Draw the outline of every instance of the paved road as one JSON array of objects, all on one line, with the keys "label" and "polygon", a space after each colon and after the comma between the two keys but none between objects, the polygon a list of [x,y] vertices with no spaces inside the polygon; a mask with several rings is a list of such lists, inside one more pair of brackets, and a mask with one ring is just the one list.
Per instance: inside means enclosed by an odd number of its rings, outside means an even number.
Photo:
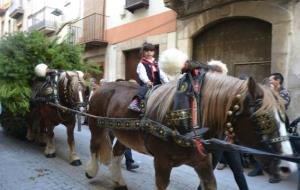
[{"label": "paved road", "polygon": [[[72,190],[113,190],[113,185],[108,168],[104,166],[100,168],[100,171],[94,179],[90,180],[86,179],[84,172],[84,167],[89,158],[89,146],[90,134],[88,129],[84,126],[82,132],[76,132],[75,136],[77,149],[83,162],[83,166],[75,167],[68,164],[67,147],[65,129],[62,125],[56,127],[55,132],[55,136],[57,148],[57,157],[52,159],[46,158],[43,154],[43,148],[37,145],[18,140],[5,134],[0,126],[0,190]],[[152,164],[153,160],[152,157],[133,152],[134,159],[142,166],[134,172],[128,172],[124,167],[123,174],[130,190],[151,190],[155,189],[154,176],[154,170]],[[198,179],[192,169],[186,166],[181,166],[173,170],[171,176],[171,181],[168,190],[189,190],[196,189],[198,183]],[[249,188],[255,190],[296,190],[296,174],[294,174],[278,184],[269,184],[265,176],[254,177],[254,178],[247,177]],[[233,190],[238,189],[234,181],[231,171],[228,168],[221,171],[215,170],[219,190]]]}]

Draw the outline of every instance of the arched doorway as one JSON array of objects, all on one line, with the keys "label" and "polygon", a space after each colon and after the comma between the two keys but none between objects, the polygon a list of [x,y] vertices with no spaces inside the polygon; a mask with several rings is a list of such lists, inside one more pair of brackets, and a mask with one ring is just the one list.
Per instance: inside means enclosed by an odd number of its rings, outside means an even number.
[{"label": "arched doorway", "polygon": [[212,59],[220,60],[227,64],[229,70],[229,74],[237,77],[242,74],[247,74],[248,76],[252,76],[259,82],[269,75],[271,70],[271,50],[272,26],[270,23],[254,18],[246,18],[239,17],[225,20],[221,20],[210,25],[205,28],[197,35],[193,39],[193,58],[204,63]]}]

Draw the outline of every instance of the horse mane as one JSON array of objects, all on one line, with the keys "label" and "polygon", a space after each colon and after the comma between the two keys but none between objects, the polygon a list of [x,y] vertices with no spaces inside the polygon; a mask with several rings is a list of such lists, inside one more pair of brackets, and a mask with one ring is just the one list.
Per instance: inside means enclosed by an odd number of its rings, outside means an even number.
[{"label": "horse mane", "polygon": [[65,71],[60,74],[60,79],[62,79],[66,77],[66,75],[68,75],[72,77],[74,76],[78,76],[80,80],[84,81],[83,80],[83,76],[77,71]]},{"label": "horse mane", "polygon": [[[247,81],[236,78],[230,76],[224,75],[217,73],[207,73],[203,85],[201,95],[201,113],[202,117],[201,119],[203,127],[214,128],[217,132],[218,135],[222,133],[226,122],[228,117],[228,111],[232,109],[234,105],[238,104],[241,108],[240,107],[240,112],[243,108],[243,103],[247,95],[248,88]],[[176,91],[177,81],[173,81],[163,85],[153,92],[149,98],[147,104],[145,116],[149,118],[163,123],[164,118],[166,114],[171,108]],[[274,109],[274,106],[278,106],[277,95],[270,89],[266,86],[260,85],[260,86],[264,93],[264,96],[262,100],[262,104],[259,110],[257,110],[256,114],[260,114],[275,110]],[[237,95],[240,95],[240,98],[237,98]]]},{"label": "horse mane", "polygon": [[[59,77],[59,81],[62,83],[64,88],[68,88],[67,87],[70,82],[72,82],[71,87],[71,89],[74,89],[75,87],[74,80],[73,82],[68,79],[67,75],[71,77],[72,78],[80,79],[79,78],[79,76],[77,72],[75,71],[64,71],[66,72],[62,72]],[[77,79],[76,82],[78,81]]]},{"label": "horse mane", "polygon": [[[234,105],[244,101],[247,93],[247,81],[240,80],[236,78],[229,76],[216,73],[207,73],[204,82],[202,94],[201,108],[202,114],[202,126],[210,128],[214,127],[218,133],[223,131],[223,128],[227,120],[228,115],[228,111],[231,110]],[[240,95],[240,99],[236,99],[238,94]]]},{"label": "horse mane", "polygon": [[280,96],[278,92],[275,91],[268,86],[264,85],[260,85],[261,89],[263,90],[264,96],[263,100],[262,105],[256,112],[257,115],[260,115],[270,111],[274,111],[274,108],[284,111],[285,109],[284,103],[284,99]]},{"label": "horse mane", "polygon": [[166,83],[160,86],[160,87],[153,91],[148,100],[147,103],[145,115],[149,118],[152,119],[162,122],[164,118],[166,113],[169,111],[173,101],[175,95],[177,83],[177,79],[168,83]]},{"label": "horse mane", "polygon": [[78,85],[79,82],[84,80],[83,79],[82,76],[76,71],[65,71],[61,73],[59,77],[59,84],[63,86],[61,86],[63,91],[59,92],[60,94],[60,98],[64,98],[64,101],[66,101],[66,103],[76,102],[76,100],[72,93],[75,91],[77,91]]}]

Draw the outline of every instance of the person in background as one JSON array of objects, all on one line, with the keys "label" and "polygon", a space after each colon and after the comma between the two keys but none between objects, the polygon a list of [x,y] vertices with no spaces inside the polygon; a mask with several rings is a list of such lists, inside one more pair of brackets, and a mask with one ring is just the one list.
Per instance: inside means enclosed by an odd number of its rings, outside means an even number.
[{"label": "person in background", "polygon": [[271,88],[278,92],[281,97],[285,100],[285,109],[287,110],[291,100],[288,90],[283,86],[284,78],[281,73],[272,73],[269,77],[269,83]]},{"label": "person in background", "polygon": [[132,156],[132,152],[130,148],[127,148],[124,153],[125,158],[125,162],[126,168],[128,171],[139,168],[139,165],[134,162],[136,161],[134,161]]},{"label": "person in background", "polygon": [[98,85],[96,83],[96,79],[94,78],[90,78],[89,85],[89,96],[88,101],[90,101],[90,99],[98,87]]},{"label": "person in background", "polygon": [[[96,83],[96,79],[94,78],[90,78],[88,83],[88,87],[86,92],[86,96],[85,98],[87,102],[88,103],[90,100],[92,96],[98,87],[99,87]],[[85,115],[84,120],[83,124],[85,125],[88,125],[88,119]],[[87,110],[89,109],[89,105],[87,104]]]},{"label": "person in background", "polygon": [[[277,92],[278,92],[280,96],[284,99],[285,109],[287,110],[291,100],[289,93],[286,88],[283,87],[284,77],[279,73],[273,73],[269,76],[268,81],[269,86]],[[252,177],[254,176],[263,175],[263,172],[261,164],[253,158],[252,157],[252,161],[254,164],[255,168],[251,171],[248,174],[248,176]],[[269,179],[270,184],[271,183],[277,183],[281,181],[281,180],[282,179],[273,177]]]},{"label": "person in background", "polygon": [[139,63],[138,64],[136,72],[137,72],[139,80],[140,86],[137,93],[128,107],[129,110],[140,113],[143,111],[140,107],[140,101],[144,99],[147,92],[149,88],[152,88],[153,86],[168,82],[169,82],[169,80],[164,72],[158,68],[158,64],[154,57],[155,53],[155,47],[153,44],[145,42],[142,47],[141,51],[142,53],[142,57]]}]

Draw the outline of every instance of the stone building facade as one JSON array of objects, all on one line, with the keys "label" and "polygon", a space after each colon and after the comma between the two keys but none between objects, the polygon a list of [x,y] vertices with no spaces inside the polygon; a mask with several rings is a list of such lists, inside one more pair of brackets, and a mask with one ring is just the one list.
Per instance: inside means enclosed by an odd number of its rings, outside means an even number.
[{"label": "stone building facade", "polygon": [[300,2],[297,0],[261,0],[257,1],[237,0],[164,0],[165,6],[170,8],[177,12],[176,42],[176,46],[189,54],[193,58],[203,62],[213,59],[219,59],[228,64],[230,74],[238,77],[241,73],[253,76],[256,80],[260,82],[271,73],[276,72],[282,73],[285,78],[285,85],[291,93],[292,98],[292,102],[288,112],[291,120],[300,115],[300,20]]}]

